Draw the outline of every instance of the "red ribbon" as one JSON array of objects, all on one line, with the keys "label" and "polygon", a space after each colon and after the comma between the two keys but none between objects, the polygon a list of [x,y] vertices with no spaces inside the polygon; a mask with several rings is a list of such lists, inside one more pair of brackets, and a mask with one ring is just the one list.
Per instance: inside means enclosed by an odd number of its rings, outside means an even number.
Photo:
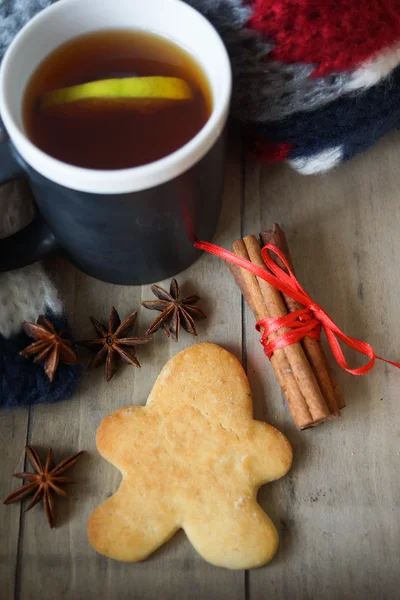
[{"label": "red ribbon", "polygon": [[[262,257],[269,271],[265,270],[249,261],[225,249],[210,243],[201,241],[195,243],[195,247],[219,257],[248,271],[272,285],[278,290],[300,303],[304,308],[279,318],[269,318],[259,321],[256,325],[257,331],[264,329],[261,340],[266,354],[269,359],[275,350],[298,342],[306,336],[319,339],[321,328],[323,328],[335,359],[342,368],[353,375],[363,375],[373,368],[376,358],[400,369],[400,364],[385,359],[376,355],[371,345],[365,342],[349,336],[343,333],[321,306],[314,302],[301,286],[290,268],[285,256],[275,245],[267,244],[262,250]],[[349,367],[339,343],[339,340],[351,348],[369,358],[368,362],[363,366],[353,369]],[[287,272],[278,266],[269,255],[269,250],[274,252],[284,264]],[[284,327],[291,329],[268,341],[269,336]]]}]

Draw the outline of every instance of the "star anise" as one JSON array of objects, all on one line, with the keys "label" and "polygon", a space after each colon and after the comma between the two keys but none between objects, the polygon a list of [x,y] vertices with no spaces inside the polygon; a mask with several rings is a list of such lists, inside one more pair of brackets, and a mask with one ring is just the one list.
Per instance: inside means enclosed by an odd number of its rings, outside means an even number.
[{"label": "star anise", "polygon": [[48,521],[51,528],[55,527],[56,519],[55,503],[53,493],[64,496],[70,496],[67,492],[58,485],[60,484],[74,483],[69,477],[61,477],[60,474],[72,467],[76,463],[83,453],[82,451],[75,455],[67,457],[53,468],[53,464],[52,450],[49,449],[44,469],[37,452],[32,446],[26,446],[25,450],[29,460],[36,473],[27,472],[14,474],[13,477],[29,481],[13,492],[5,499],[4,504],[10,504],[23,499],[28,496],[34,493],[32,500],[26,510],[30,510],[34,506],[42,499]]},{"label": "star anise", "polygon": [[44,364],[45,372],[51,382],[53,381],[59,362],[70,365],[78,364],[78,360],[74,352],[71,347],[72,343],[70,340],[63,338],[63,331],[57,332],[52,322],[42,315],[38,319],[37,324],[23,321],[23,330],[28,336],[34,338],[36,341],[20,352],[21,356],[34,356],[34,362],[44,360]]},{"label": "star anise", "polygon": [[92,323],[100,338],[97,338],[79,342],[79,344],[89,348],[96,347],[100,347],[100,349],[88,366],[88,369],[99,366],[106,358],[106,378],[107,382],[111,380],[117,369],[117,357],[120,356],[124,362],[140,368],[140,365],[134,354],[128,352],[125,348],[134,348],[150,341],[151,337],[123,337],[133,327],[138,313],[134,312],[121,323],[118,313],[112,305],[108,328],[94,318],[90,317]]},{"label": "star anise", "polygon": [[161,315],[153,322],[147,330],[146,335],[152,334],[162,328],[167,337],[171,337],[177,342],[181,325],[189,333],[195,336],[197,335],[194,321],[194,317],[201,318],[207,318],[202,310],[194,305],[201,299],[196,295],[191,295],[181,300],[179,297],[179,287],[176,279],[172,279],[169,293],[163,288],[154,284],[151,289],[157,300],[142,301],[142,305],[147,309],[160,311]]}]

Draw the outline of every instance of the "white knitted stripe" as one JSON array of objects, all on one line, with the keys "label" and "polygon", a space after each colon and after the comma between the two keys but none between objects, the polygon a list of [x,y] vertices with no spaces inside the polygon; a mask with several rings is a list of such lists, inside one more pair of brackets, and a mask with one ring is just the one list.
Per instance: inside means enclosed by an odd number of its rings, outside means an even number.
[{"label": "white knitted stripe", "polygon": [[0,275],[0,334],[7,338],[18,333],[24,320],[35,322],[40,314],[43,314],[50,310],[58,315],[62,310],[62,304],[58,297],[55,287],[43,270],[39,263]]},{"label": "white knitted stripe", "polygon": [[335,73],[319,78],[312,78],[313,65],[296,63],[288,64],[268,60],[268,54],[272,48],[265,42],[265,60],[253,58],[254,50],[248,55],[243,49],[235,52],[242,58],[239,64],[237,58],[233,58],[234,88],[232,103],[233,115],[244,121],[255,122],[276,122],[298,112],[313,111],[350,93],[360,93],[379,83],[391,74],[400,64],[400,42],[379,52],[353,71]]},{"label": "white knitted stripe", "polygon": [[361,67],[354,71],[350,79],[344,84],[344,91],[347,92],[363,88],[368,88],[376,84],[394,70],[400,63],[400,42],[397,42],[395,45],[378,53],[372,58],[365,62]]},{"label": "white knitted stripe", "polygon": [[[62,312],[62,305],[55,287],[38,262],[37,263],[18,270],[0,274],[0,334],[7,338],[18,333],[21,328],[22,321],[36,321],[39,315],[51,311],[57,314]],[[29,223],[34,213],[33,203],[29,193],[23,185],[15,182],[11,182],[0,187],[0,240],[14,233]]]},{"label": "white knitted stripe", "polygon": [[323,151],[317,154],[305,157],[289,160],[288,163],[296,170],[300,173],[306,175],[321,173],[327,172],[341,162],[343,157],[343,150],[342,146],[338,146]]}]

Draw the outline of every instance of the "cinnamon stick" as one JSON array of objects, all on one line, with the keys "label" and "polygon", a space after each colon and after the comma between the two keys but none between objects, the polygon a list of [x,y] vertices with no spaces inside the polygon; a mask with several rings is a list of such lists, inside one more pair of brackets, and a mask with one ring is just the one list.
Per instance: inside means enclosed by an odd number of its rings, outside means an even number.
[{"label": "cinnamon stick", "polygon": [[[318,424],[335,415],[333,415],[322,394],[317,381],[301,345],[297,343],[275,351],[271,358],[271,363],[288,403],[289,409],[296,425],[300,430]],[[257,321],[269,317],[281,317],[288,313],[279,291],[263,280],[242,269],[233,268],[232,271],[239,286]],[[243,240],[239,240],[232,245],[234,253],[245,258],[262,267],[266,268],[261,255],[261,248],[256,236],[247,236]],[[282,329],[272,336],[274,337],[287,329]]]},{"label": "cinnamon stick", "polygon": [[[345,408],[345,402],[341,391],[334,377],[324,350],[320,341],[306,336],[301,342],[303,348],[327,404],[334,415],[338,416],[340,409]],[[285,256],[292,272],[295,273],[294,267],[286,237],[283,231],[278,224],[274,224],[272,229],[260,233],[260,238],[263,246],[267,244],[272,244],[278,247]],[[282,294],[284,302],[289,313],[304,308],[301,304],[286,294]],[[273,252],[269,252],[270,256],[278,266],[287,272],[284,264],[278,256]]]}]

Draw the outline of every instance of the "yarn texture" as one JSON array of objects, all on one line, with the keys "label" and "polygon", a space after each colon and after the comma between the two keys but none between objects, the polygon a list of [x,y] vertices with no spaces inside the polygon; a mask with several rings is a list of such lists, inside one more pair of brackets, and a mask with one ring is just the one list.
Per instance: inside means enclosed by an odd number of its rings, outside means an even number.
[{"label": "yarn texture", "polygon": [[36,14],[41,10],[52,4],[52,0],[9,0],[1,3],[0,8],[0,56],[2,57],[7,48],[20,29]]},{"label": "yarn texture", "polygon": [[270,58],[286,63],[294,63],[315,64],[312,75],[316,77],[353,70],[382,48],[389,47],[400,39],[400,0],[392,0],[307,0],[251,0],[253,11],[250,21],[251,27],[272,41],[275,45]]},{"label": "yarn texture", "polygon": [[258,155],[265,161],[286,160],[292,167],[305,174],[324,172],[366,149],[393,128],[398,127],[400,82],[398,70],[400,63],[400,0],[295,0],[186,0],[195,8],[204,14],[220,32],[231,57],[234,81],[232,114],[242,121]]},{"label": "yarn texture", "polygon": [[[34,363],[32,359],[20,356],[19,352],[34,341],[23,332],[7,340],[0,335],[0,408],[32,405],[42,403],[51,403],[71,397],[74,392],[83,372],[81,365],[59,365],[52,384],[49,380],[41,363]],[[67,332],[65,336],[71,338],[68,334],[68,325],[65,317],[60,317],[49,313],[45,316],[52,321],[57,330],[63,330]]]},{"label": "yarn texture", "polygon": [[[327,158],[332,152],[341,154],[341,160],[348,160],[358,153],[366,149],[373,143],[400,123],[400,65],[394,71],[389,78],[384,79],[380,84],[371,87],[362,94],[358,95],[345,95],[333,102],[311,112],[295,113],[281,122],[261,123],[256,126],[257,132],[271,143],[275,142],[279,145],[283,142],[291,144],[292,148],[287,156],[290,160],[313,161],[320,157],[320,164],[317,171],[326,170],[321,154],[324,152]],[[322,130],[325,136],[320,136]]]},{"label": "yarn texture", "polygon": [[[66,317],[62,315],[62,304],[54,285],[39,263],[0,275],[0,408],[22,406],[47,402],[54,402],[70,397],[75,390],[83,372],[79,365],[59,365],[54,380],[50,382],[41,363],[35,363],[33,359],[20,356],[19,352],[33,342],[21,329],[23,320],[36,322],[40,314],[46,314],[58,330],[63,329],[70,339]],[[18,182],[10,182],[0,187],[0,238],[14,233],[30,222],[34,212],[32,199],[25,185]]]},{"label": "yarn texture", "polygon": [[[62,304],[54,285],[39,263],[37,263],[20,269],[0,274],[0,335],[7,338],[18,333],[21,329],[22,321],[36,321],[39,315],[50,311],[55,314],[62,314]],[[19,182],[10,182],[0,187],[0,239],[11,235],[25,226],[31,221],[35,211],[30,193],[26,186]]]}]

